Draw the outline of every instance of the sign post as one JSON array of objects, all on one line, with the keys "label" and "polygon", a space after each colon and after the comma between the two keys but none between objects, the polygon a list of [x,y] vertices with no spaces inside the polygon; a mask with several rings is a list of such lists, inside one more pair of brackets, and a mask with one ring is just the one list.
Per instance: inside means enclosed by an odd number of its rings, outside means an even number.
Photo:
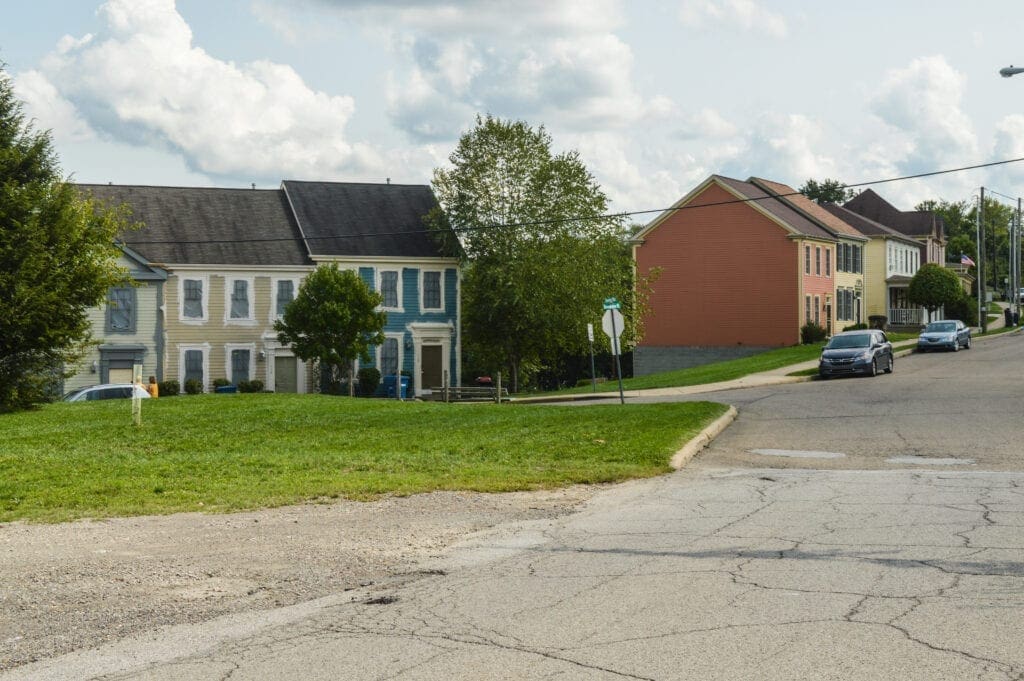
[{"label": "sign post", "polygon": [[134,425],[137,427],[141,426],[141,419],[142,401],[139,393],[139,389],[142,385],[142,364],[134,364],[133,369],[132,402],[132,417]]},{"label": "sign post", "polygon": [[621,305],[615,297],[605,299],[603,306],[605,310],[602,320],[602,328],[611,340],[612,352],[615,357],[617,375],[620,397],[620,403],[624,405],[624,395],[621,372],[619,336],[623,330],[624,322],[620,309]]},{"label": "sign post", "polygon": [[592,382],[592,392],[596,393],[596,379],[595,366],[594,343],[594,331],[592,323],[587,323],[587,334],[590,347],[591,372]]}]

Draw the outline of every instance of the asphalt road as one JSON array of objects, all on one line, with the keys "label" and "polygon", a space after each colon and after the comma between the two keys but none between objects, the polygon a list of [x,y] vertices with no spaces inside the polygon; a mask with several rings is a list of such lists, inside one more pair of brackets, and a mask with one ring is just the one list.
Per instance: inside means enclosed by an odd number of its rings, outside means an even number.
[{"label": "asphalt road", "polygon": [[968,352],[898,358],[894,375],[788,385],[699,396],[735,404],[741,416],[710,448],[679,473],[609,488],[572,516],[511,525],[473,537],[413,578],[356,590],[301,605],[161,630],[14,670],[5,679],[617,679],[1024,679],[1024,474],[1017,442],[1024,405],[1024,339],[1014,336],[978,343]]}]

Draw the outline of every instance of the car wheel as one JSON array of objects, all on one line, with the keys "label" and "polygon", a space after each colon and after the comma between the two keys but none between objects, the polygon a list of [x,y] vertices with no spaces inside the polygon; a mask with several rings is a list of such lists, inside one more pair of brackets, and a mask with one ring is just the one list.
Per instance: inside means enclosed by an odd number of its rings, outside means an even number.
[{"label": "car wheel", "polygon": [[972,337],[968,336],[965,343],[965,349],[971,349],[971,338]]},{"label": "car wheel", "polygon": [[885,373],[892,374],[894,370],[894,358],[891,353],[888,358],[887,368],[886,366]]},{"label": "car wheel", "polygon": [[870,372],[870,376],[874,377],[878,375],[878,367],[877,358],[874,358],[871,363]]},{"label": "car wheel", "polygon": [[955,339],[954,342],[952,349],[953,352],[958,352],[961,348],[959,339]]}]

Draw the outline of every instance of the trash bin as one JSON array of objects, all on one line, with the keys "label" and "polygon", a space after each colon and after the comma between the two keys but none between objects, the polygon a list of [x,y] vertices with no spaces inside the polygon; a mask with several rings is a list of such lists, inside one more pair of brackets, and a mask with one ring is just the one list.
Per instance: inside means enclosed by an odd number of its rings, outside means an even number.
[{"label": "trash bin", "polygon": [[1006,326],[1014,326],[1013,314],[1012,310],[1009,308],[1004,308],[1004,319]]},{"label": "trash bin", "polygon": [[[386,396],[393,399],[395,396],[396,376],[391,375],[389,376],[384,376],[382,380]],[[400,376],[400,399],[406,399],[408,394],[409,376]]]}]

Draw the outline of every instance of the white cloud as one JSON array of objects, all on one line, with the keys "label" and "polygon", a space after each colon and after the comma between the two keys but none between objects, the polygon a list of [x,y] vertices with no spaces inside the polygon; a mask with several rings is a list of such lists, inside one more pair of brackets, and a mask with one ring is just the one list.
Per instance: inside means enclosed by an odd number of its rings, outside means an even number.
[{"label": "white cloud", "polygon": [[785,38],[788,34],[788,26],[784,16],[766,9],[753,0],[683,0],[679,9],[679,19],[683,25],[692,28],[713,28],[718,29],[732,27],[748,32],[761,33],[774,38]]},{"label": "white cloud", "polygon": [[675,136],[681,139],[726,139],[735,137],[738,133],[738,128],[715,109],[704,108],[694,113],[683,117],[681,127],[675,132]]},{"label": "white cloud", "polygon": [[32,70],[18,75],[13,84],[18,96],[24,102],[26,114],[41,128],[51,130],[54,138],[58,143],[87,141],[95,138],[96,134],[85,120],[81,118],[73,105],[61,95],[50,81],[40,71]]},{"label": "white cloud", "polygon": [[95,130],[117,141],[162,146],[181,152],[191,168],[214,175],[242,174],[248,177],[332,177],[379,167],[378,154],[367,145],[350,143],[343,132],[356,107],[351,97],[335,96],[312,90],[291,67],[266,61],[239,64],[218,60],[193,44],[191,29],[176,10],[174,0],[109,0],[99,9],[106,28],[96,36],[62,40],[57,51],[46,58],[38,71],[21,76],[33,93],[31,100],[37,109],[45,101],[54,102],[51,113],[55,124],[67,116],[69,106]]},{"label": "white cloud", "polygon": [[914,59],[906,68],[890,71],[870,104],[871,111],[895,131],[909,149],[901,157],[893,157],[902,170],[912,172],[964,165],[976,162],[979,158],[979,145],[971,121],[961,108],[965,79],[940,56]]}]

